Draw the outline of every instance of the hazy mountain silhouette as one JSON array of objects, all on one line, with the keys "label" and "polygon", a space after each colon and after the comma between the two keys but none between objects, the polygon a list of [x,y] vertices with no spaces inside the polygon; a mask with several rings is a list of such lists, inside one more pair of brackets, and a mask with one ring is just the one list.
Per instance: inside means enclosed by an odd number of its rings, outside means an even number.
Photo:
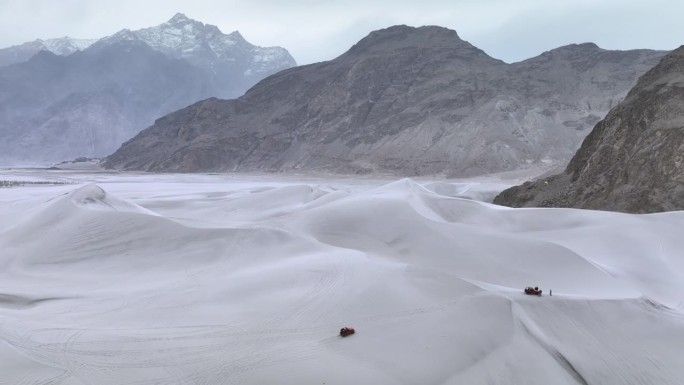
[{"label": "hazy mountain silhouette", "polygon": [[0,161],[7,163],[37,163],[54,162],[83,156],[94,157],[110,154],[124,142],[165,114],[212,96],[234,97],[241,94],[259,79],[296,64],[287,51],[279,47],[263,48],[251,45],[236,32],[225,36],[217,27],[200,23],[177,13],[170,21],[155,27],[134,31],[125,30],[92,44],[88,48],[65,55],[58,55],[42,50],[29,60],[0,68]]}]

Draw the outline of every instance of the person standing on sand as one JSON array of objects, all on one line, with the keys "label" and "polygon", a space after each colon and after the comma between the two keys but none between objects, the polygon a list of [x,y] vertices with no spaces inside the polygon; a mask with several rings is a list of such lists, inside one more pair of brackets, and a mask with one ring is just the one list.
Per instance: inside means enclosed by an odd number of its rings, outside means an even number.
[{"label": "person standing on sand", "polygon": [[548,295],[552,296],[552,291],[550,288],[550,294]]}]

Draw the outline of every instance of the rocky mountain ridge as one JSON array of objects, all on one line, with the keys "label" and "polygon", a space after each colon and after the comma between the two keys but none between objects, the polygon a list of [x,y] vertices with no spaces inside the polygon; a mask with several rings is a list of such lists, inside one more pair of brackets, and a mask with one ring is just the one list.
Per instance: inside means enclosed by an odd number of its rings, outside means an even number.
[{"label": "rocky mountain ridge", "polygon": [[642,213],[678,210],[684,210],[684,45],[664,57],[659,64],[642,76],[623,102],[611,110],[605,118],[594,127],[563,173],[508,189],[495,198],[494,203],[515,207],[568,207]]},{"label": "rocky mountain ridge", "polygon": [[165,116],[124,145],[103,162],[107,167],[126,170],[187,172],[206,171],[282,172],[385,173],[405,176],[422,175],[468,176],[515,169],[532,165],[566,164],[590,128],[621,100],[639,76],[655,65],[664,53],[650,50],[608,51],[591,44],[573,45],[559,48],[520,63],[508,64],[493,58],[459,37],[455,31],[439,27],[419,27],[395,26],[369,34],[335,60],[285,70],[258,83],[243,96],[234,100],[209,99]]}]

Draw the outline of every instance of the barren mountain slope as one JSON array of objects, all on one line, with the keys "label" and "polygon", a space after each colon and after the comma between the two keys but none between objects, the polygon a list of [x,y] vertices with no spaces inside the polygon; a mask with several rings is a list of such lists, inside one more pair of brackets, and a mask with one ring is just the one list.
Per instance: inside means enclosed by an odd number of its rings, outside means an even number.
[{"label": "barren mountain slope", "polygon": [[589,128],[623,97],[639,75],[655,64],[663,53],[654,51],[605,51],[591,44],[562,47],[530,60],[510,65],[492,58],[445,28],[396,26],[372,33],[335,60],[286,70],[265,79],[236,100],[206,100],[162,118],[105,160],[109,168],[155,171],[276,171],[301,170],[341,173],[388,173],[400,175],[444,174],[451,176],[464,176],[516,169],[530,165],[566,164]]},{"label": "barren mountain slope", "polygon": [[516,207],[533,206],[571,207],[643,213],[684,209],[684,131],[684,47],[680,47],[662,59],[658,65],[643,76],[621,104],[612,109],[603,121],[598,123],[584,141],[581,147],[562,174],[517,186],[505,191],[495,199],[495,203]]}]

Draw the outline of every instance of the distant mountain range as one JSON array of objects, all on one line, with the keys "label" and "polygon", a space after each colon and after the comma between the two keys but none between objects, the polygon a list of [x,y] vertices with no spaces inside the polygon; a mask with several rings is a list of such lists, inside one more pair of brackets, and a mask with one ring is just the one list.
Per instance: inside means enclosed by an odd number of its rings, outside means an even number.
[{"label": "distant mountain range", "polygon": [[237,32],[225,35],[217,27],[192,20],[178,13],[167,22],[158,26],[135,31],[124,30],[94,42],[67,38],[33,42],[0,50],[0,63],[13,63],[0,68],[0,163],[41,163],[61,161],[83,156],[94,157],[110,154],[128,139],[163,115],[208,97],[236,98],[262,78],[297,64],[285,49],[278,47],[262,48],[250,44]]},{"label": "distant mountain range", "polygon": [[508,189],[495,198],[495,203],[516,207],[568,207],[644,213],[678,210],[684,210],[684,45],[664,57],[660,63],[641,77],[622,103],[612,109],[605,118],[594,127],[563,173]]},{"label": "distant mountain range", "polygon": [[44,40],[39,39],[19,45],[6,48],[0,49],[0,67],[8,65],[27,61],[36,54],[41,51],[47,51],[59,55],[65,56],[73,53],[77,51],[85,49],[97,41],[97,39],[75,39],[65,36],[66,37]]},{"label": "distant mountain range", "polygon": [[658,62],[665,52],[648,50],[608,51],[589,43],[560,47],[523,62],[508,64],[491,57],[445,28],[396,26],[371,33],[335,60],[284,70],[261,81],[244,95],[234,100],[209,99],[167,115],[126,143],[102,163],[114,169],[174,172],[219,171],[270,172],[304,171],[349,174],[383,173],[406,176],[423,175],[469,176],[539,165],[565,165],[590,129],[620,102],[639,77]]}]

